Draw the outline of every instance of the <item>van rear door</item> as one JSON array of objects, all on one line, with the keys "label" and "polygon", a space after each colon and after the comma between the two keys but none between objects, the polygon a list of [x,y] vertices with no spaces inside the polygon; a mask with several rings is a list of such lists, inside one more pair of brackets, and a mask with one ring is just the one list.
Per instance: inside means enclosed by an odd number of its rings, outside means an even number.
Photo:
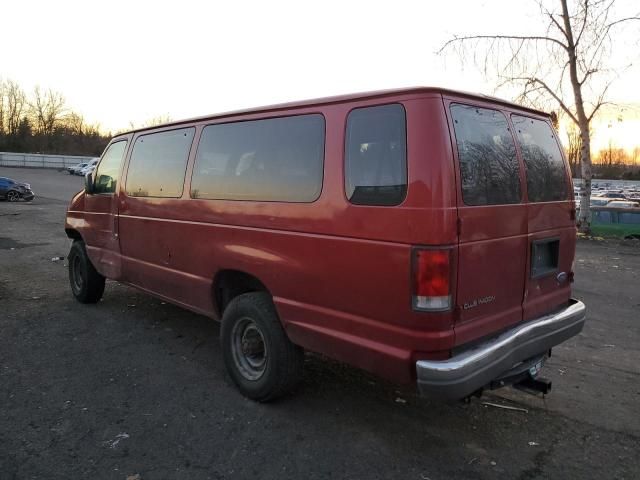
[{"label": "van rear door", "polygon": [[455,343],[459,345],[496,332],[522,321],[522,306],[527,265],[528,233],[528,209],[523,200],[524,182],[515,142],[506,113],[489,104],[480,103],[473,105],[465,98],[460,104],[454,98],[445,98],[445,105],[449,116],[458,181],[457,203],[458,207],[459,234],[455,332]]},{"label": "van rear door", "polygon": [[562,153],[558,138],[547,119],[513,113],[511,119],[517,143],[526,173],[527,209],[528,250],[523,305],[523,319],[528,320],[540,316],[566,304],[570,297],[570,285],[575,248],[576,229],[575,224],[575,207],[572,197],[572,187],[567,163]]}]

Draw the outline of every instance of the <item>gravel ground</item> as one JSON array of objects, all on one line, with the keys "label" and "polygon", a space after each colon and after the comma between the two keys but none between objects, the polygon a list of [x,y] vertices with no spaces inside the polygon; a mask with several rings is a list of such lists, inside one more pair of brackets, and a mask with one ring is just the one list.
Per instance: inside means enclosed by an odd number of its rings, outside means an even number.
[{"label": "gravel ground", "polygon": [[[103,300],[96,306],[79,305],[71,296],[64,262],[51,259],[68,253],[69,243],[62,229],[67,199],[82,186],[82,179],[61,172],[0,168],[0,175],[31,182],[38,196],[34,202],[0,205],[0,479],[126,479],[137,474],[142,479],[400,478],[404,479],[487,478],[640,478],[639,352],[640,286],[640,243],[579,240],[576,267],[575,295],[586,303],[590,312],[584,333],[555,349],[542,374],[554,380],[552,393],[544,399],[505,389],[464,404],[447,405],[416,397],[413,388],[392,385],[360,371],[310,354],[306,356],[304,382],[295,394],[267,406],[244,399],[231,384],[222,365],[217,323],[110,281]],[[504,410],[482,402],[512,406],[521,410]]]}]

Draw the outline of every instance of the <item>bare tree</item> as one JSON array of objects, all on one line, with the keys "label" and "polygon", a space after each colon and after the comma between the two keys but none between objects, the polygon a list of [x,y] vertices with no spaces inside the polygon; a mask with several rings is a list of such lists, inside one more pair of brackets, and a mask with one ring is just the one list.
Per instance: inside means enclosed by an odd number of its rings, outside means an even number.
[{"label": "bare tree", "polygon": [[160,125],[171,122],[172,118],[167,114],[163,115],[158,115],[149,119],[143,123],[142,127],[151,127]]},{"label": "bare tree", "polygon": [[566,129],[567,141],[566,153],[569,162],[572,174],[574,177],[578,175],[580,171],[579,167],[582,145],[580,132],[575,123],[570,123]]},{"label": "bare tree", "polygon": [[32,100],[30,104],[31,113],[36,132],[47,137],[51,137],[57,124],[62,120],[65,109],[65,100],[61,93],[54,91],[50,89],[43,93],[38,85],[34,88]]},{"label": "bare tree", "polygon": [[637,166],[638,160],[640,160],[640,147],[636,146],[632,151],[630,155],[630,162],[633,166],[633,167]]},{"label": "bare tree", "polygon": [[6,109],[5,118],[7,135],[12,136],[18,133],[25,108],[27,105],[26,96],[24,92],[17,83],[11,80],[7,80],[4,87],[6,102]]},{"label": "bare tree", "polygon": [[164,124],[169,123],[173,120],[169,114],[165,114],[163,115],[159,115],[152,117],[141,123],[137,123],[133,121],[129,120],[129,130],[135,130],[139,128],[146,128],[163,125]]},{"label": "bare tree", "polygon": [[607,147],[604,148],[599,151],[596,159],[596,163],[610,167],[614,165],[623,165],[629,163],[629,156],[626,151],[622,148],[616,146],[613,140],[609,140]]},{"label": "bare tree", "polygon": [[86,126],[83,116],[74,112],[72,112],[64,117],[64,123],[71,133],[75,135],[84,135]]},{"label": "bare tree", "polygon": [[[607,103],[607,93],[617,74],[616,69],[607,64],[612,48],[612,39],[622,26],[636,20],[640,20],[640,13],[614,18],[616,0],[573,0],[569,6],[569,0],[536,0],[542,17],[546,20],[546,28],[538,34],[518,35],[502,34],[457,36],[445,43],[439,53],[454,49],[463,59],[471,53],[476,64],[486,74],[498,78],[498,88],[509,86],[521,89],[516,100],[542,108],[554,103],[579,129],[581,140],[580,164],[583,183],[578,224],[581,231],[589,233],[591,217],[589,205],[591,192],[592,167],[590,145],[591,136],[590,125],[595,115]],[[550,8],[553,3],[558,9]]]},{"label": "bare tree", "polygon": [[5,130],[4,126],[5,112],[6,108],[5,107],[5,84],[1,77],[0,79],[0,139],[3,135]]}]

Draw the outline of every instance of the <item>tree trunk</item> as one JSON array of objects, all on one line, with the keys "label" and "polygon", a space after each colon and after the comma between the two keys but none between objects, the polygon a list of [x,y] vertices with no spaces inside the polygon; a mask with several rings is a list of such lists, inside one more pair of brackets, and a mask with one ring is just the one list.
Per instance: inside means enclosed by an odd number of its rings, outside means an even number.
[{"label": "tree trunk", "polygon": [[581,164],[582,184],[580,195],[580,210],[578,220],[578,225],[579,231],[586,234],[590,233],[591,219],[590,203],[591,191],[592,170],[590,148],[590,135],[588,122],[581,122],[580,128],[582,143],[580,157]]},{"label": "tree trunk", "polygon": [[585,112],[583,99],[581,89],[582,85],[578,78],[578,63],[575,44],[571,24],[571,18],[568,9],[567,0],[560,0],[562,7],[562,15],[565,28],[564,33],[567,40],[567,52],[569,59],[569,72],[576,105],[576,115],[582,139],[581,156],[582,177],[583,181],[581,192],[580,212],[578,222],[578,227],[581,233],[590,233],[591,215],[590,209],[591,181],[592,172],[591,165],[589,119]]}]

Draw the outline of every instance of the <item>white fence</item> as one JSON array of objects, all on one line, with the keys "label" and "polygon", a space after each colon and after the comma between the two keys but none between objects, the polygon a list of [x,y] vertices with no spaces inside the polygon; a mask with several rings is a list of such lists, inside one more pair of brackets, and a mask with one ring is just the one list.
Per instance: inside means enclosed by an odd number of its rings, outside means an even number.
[{"label": "white fence", "polygon": [[13,167],[51,168],[64,168],[88,161],[96,157],[60,155],[52,155],[36,154],[20,153],[0,152],[0,166]]}]

